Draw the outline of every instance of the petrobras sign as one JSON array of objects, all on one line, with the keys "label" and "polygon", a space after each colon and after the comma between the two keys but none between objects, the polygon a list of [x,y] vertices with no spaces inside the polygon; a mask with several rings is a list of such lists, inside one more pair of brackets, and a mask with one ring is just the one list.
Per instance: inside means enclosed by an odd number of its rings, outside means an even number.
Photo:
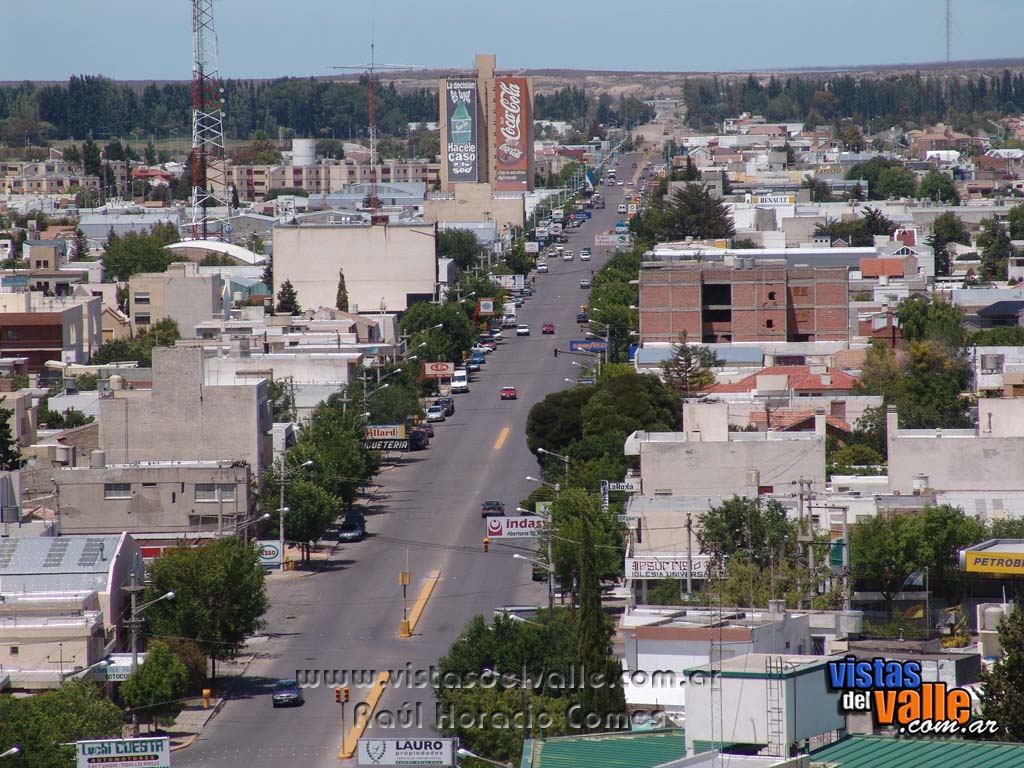
[{"label": "petrobras sign", "polygon": [[536,537],[539,531],[547,525],[547,518],[533,515],[525,515],[517,517],[499,516],[491,516],[486,519],[486,538],[517,538]]},{"label": "petrobras sign", "polygon": [[569,351],[599,352],[603,352],[607,350],[608,346],[607,342],[603,340],[569,340]]},{"label": "petrobras sign", "polygon": [[406,428],[404,424],[397,424],[393,425],[367,425],[364,429],[364,439],[401,439],[406,437]]},{"label": "petrobras sign", "polygon": [[448,738],[427,738],[423,739],[389,738],[385,739],[359,738],[357,745],[357,765],[363,766],[451,766],[455,764],[456,739]]},{"label": "petrobras sign", "polygon": [[477,312],[477,316],[491,316],[495,314],[495,303],[493,298],[478,299]]},{"label": "petrobras sign", "polygon": [[692,561],[693,570],[690,575],[694,578],[707,578],[709,573],[710,556],[701,554],[689,557],[676,555],[670,556],[656,556],[629,558],[625,558],[625,579],[677,579],[686,578],[689,569],[689,565]]},{"label": "petrobras sign", "polygon": [[282,552],[279,540],[259,540],[257,543],[257,548],[260,564],[266,567],[277,566],[281,564],[282,560]]},{"label": "petrobras sign", "polygon": [[[451,378],[454,374],[455,368],[455,364],[451,362],[423,362],[423,376],[426,378]],[[393,436],[396,437],[404,437],[404,426],[403,428],[403,434]]]},{"label": "petrobras sign", "polygon": [[562,234],[563,228],[561,223],[552,223],[548,228],[550,236],[557,236]]},{"label": "petrobras sign", "polygon": [[85,740],[75,743],[77,758],[77,768],[102,768],[107,765],[116,768],[170,768],[170,746],[168,737],[153,737],[151,738]]}]

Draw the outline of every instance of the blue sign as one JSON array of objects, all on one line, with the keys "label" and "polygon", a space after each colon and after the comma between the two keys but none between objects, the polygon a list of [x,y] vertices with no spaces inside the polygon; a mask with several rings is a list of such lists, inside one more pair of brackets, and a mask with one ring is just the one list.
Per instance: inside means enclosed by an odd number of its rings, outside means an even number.
[{"label": "blue sign", "polygon": [[592,213],[589,211],[577,211],[570,215],[573,218],[579,220],[579,219],[588,220],[592,218]]},{"label": "blue sign", "polygon": [[599,352],[603,352],[607,350],[608,346],[607,342],[603,340],[569,340],[569,351]]},{"label": "blue sign", "polygon": [[4,287],[28,287],[28,275],[7,275],[0,278],[0,284]]},{"label": "blue sign", "polygon": [[638,344],[631,344],[629,347],[628,358],[631,363],[635,360],[635,355],[638,348]]}]

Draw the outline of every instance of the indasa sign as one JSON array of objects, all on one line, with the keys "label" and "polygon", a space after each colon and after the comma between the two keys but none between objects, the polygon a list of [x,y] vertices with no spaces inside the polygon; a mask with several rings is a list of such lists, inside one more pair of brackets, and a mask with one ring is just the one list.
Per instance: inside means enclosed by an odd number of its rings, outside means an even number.
[{"label": "indasa sign", "polygon": [[423,362],[423,376],[426,378],[451,378],[454,374],[455,368],[455,364],[450,362]]},{"label": "indasa sign", "polygon": [[486,537],[491,538],[517,538],[536,537],[541,529],[547,525],[547,518],[530,514],[516,517],[491,516],[486,519]]},{"label": "indasa sign", "polygon": [[527,78],[515,77],[501,77],[495,79],[495,188],[502,191],[524,191],[528,188],[530,108]]}]

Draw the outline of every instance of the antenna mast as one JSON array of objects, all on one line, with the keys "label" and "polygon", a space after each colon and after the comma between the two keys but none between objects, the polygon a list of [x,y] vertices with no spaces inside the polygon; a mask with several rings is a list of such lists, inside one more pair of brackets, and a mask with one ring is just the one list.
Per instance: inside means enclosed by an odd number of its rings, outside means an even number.
[{"label": "antenna mast", "polygon": [[207,207],[224,204],[217,196],[225,193],[227,185],[223,123],[223,89],[220,84],[218,68],[218,47],[212,12],[213,0],[192,0],[193,62],[192,101],[192,174],[191,221],[192,237],[206,239],[208,235]]},{"label": "antenna mast", "polygon": [[952,33],[952,0],[945,0],[945,29],[946,35],[945,39],[946,51],[946,63],[947,75],[951,65]]},{"label": "antenna mast", "polygon": [[375,45],[371,41],[370,48],[371,55],[369,64],[336,66],[330,69],[366,71],[368,75],[368,111],[369,121],[368,132],[370,144],[370,193],[369,198],[371,214],[376,214],[379,202],[377,195],[377,144],[378,140],[376,120],[376,82],[375,73],[379,70],[422,70],[427,68],[419,65],[385,64],[379,65],[375,63]]}]

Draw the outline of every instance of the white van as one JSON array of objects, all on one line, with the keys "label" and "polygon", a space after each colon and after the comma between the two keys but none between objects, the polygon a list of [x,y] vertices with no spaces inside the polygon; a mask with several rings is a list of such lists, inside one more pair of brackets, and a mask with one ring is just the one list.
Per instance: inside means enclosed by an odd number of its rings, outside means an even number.
[{"label": "white van", "polygon": [[451,383],[450,389],[452,393],[463,393],[469,391],[468,380],[468,374],[466,370],[460,369],[455,371]]},{"label": "white van", "polygon": [[617,213],[620,214],[625,214],[628,212],[628,208],[626,204],[622,203],[624,204],[619,204],[617,208]]}]

